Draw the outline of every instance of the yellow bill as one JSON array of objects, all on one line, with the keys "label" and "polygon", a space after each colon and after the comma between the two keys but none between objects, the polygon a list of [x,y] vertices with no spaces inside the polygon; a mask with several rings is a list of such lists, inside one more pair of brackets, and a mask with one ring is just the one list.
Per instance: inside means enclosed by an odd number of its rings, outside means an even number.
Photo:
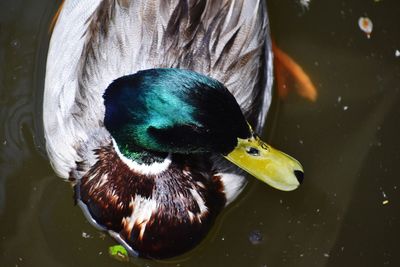
[{"label": "yellow bill", "polygon": [[260,140],[258,136],[254,136],[248,139],[242,139],[238,138],[238,143],[235,149],[227,155],[225,156],[228,160],[249,173],[261,181],[277,189],[284,191],[290,191],[295,189],[299,186],[303,179],[303,169],[301,165],[297,160],[282,152],[273,148],[269,145]]}]

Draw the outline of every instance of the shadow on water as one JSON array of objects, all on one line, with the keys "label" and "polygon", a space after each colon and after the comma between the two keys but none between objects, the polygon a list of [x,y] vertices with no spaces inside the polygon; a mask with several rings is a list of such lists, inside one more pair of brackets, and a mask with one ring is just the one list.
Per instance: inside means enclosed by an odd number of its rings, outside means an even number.
[{"label": "shadow on water", "polygon": [[[270,115],[268,134],[273,145],[293,155],[303,163],[306,173],[305,183],[296,191],[289,193],[277,191],[251,179],[243,195],[221,215],[212,231],[200,246],[175,261],[159,262],[135,259],[133,263],[120,263],[107,255],[108,246],[115,244],[111,238],[100,233],[87,223],[79,208],[74,206],[70,185],[57,178],[50,167],[43,148],[41,106],[48,39],[48,24],[60,1],[45,0],[0,2],[0,140],[0,266],[81,266],[92,264],[99,266],[291,266],[400,266],[397,239],[400,235],[399,187],[397,165],[400,159],[400,144],[398,140],[400,75],[400,58],[395,55],[396,49],[400,50],[400,25],[397,18],[400,5],[396,0],[368,1],[311,1],[309,10],[303,9],[292,0],[268,0],[273,35],[279,46],[297,60],[311,76],[320,91],[316,103],[307,102],[293,93],[283,101],[277,99]],[[359,16],[369,16],[375,25],[370,40],[357,27]]]}]

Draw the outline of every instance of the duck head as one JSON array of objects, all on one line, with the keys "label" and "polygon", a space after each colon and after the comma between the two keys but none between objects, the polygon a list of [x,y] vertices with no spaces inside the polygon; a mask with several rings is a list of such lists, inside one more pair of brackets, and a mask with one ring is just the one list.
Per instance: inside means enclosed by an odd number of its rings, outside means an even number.
[{"label": "duck head", "polygon": [[275,188],[285,191],[295,190],[303,180],[303,169],[299,162],[291,157],[273,148],[264,142],[255,134],[247,121],[234,97],[221,82],[191,71],[179,69],[149,69],[117,79],[109,86],[104,95],[105,113],[104,125],[112,136],[120,152],[126,157],[140,164],[145,163],[150,159],[146,155],[151,152],[153,161],[155,155],[159,155],[161,162],[170,153],[184,154],[213,153],[221,154],[231,162],[249,173],[261,181]]}]

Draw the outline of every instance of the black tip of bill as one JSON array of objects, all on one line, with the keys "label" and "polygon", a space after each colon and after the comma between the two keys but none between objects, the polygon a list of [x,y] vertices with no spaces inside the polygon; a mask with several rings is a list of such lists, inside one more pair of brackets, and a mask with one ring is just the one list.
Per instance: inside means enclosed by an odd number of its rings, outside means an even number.
[{"label": "black tip of bill", "polygon": [[299,183],[299,184],[303,184],[302,183],[304,179],[304,173],[302,171],[298,170],[294,170],[294,173]]}]

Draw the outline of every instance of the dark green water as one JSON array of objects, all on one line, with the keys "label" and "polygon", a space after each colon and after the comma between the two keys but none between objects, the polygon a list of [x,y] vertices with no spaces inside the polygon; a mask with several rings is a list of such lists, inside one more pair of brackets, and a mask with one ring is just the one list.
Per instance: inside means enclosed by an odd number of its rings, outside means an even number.
[{"label": "dark green water", "polygon": [[[278,44],[306,69],[319,89],[318,101],[312,104],[292,93],[285,101],[276,101],[270,117],[269,139],[273,145],[293,155],[304,164],[307,179],[297,191],[286,193],[277,191],[253,180],[239,199],[223,213],[207,239],[193,251],[174,262],[157,262],[138,259],[133,263],[120,263],[108,257],[107,250],[114,240],[103,236],[87,223],[79,208],[74,205],[70,186],[55,176],[43,152],[41,117],[41,101],[48,39],[47,26],[60,1],[50,0],[0,0],[0,233],[0,266],[154,266],[278,266],[400,266],[399,244],[400,230],[400,177],[397,170],[400,160],[400,57],[395,56],[396,49],[400,49],[400,2],[393,0],[312,1],[309,10],[304,10],[292,0],[268,0],[273,35]],[[370,40],[357,27],[358,17],[368,15],[375,25]],[[255,231],[263,237],[259,244],[251,244],[248,236]]]}]

